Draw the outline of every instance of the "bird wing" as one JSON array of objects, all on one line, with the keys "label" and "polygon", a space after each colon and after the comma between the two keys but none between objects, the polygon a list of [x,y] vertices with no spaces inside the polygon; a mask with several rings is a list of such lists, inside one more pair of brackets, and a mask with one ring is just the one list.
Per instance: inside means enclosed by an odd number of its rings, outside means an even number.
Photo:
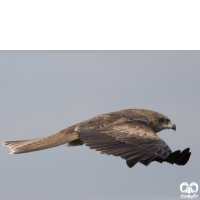
[{"label": "bird wing", "polygon": [[99,151],[104,154],[110,155],[119,156],[127,161],[127,165],[130,167],[134,166],[138,161],[143,161],[143,164],[148,165],[153,159],[157,157],[163,159],[167,158],[171,154],[171,150],[165,142],[160,138],[154,132],[149,124],[149,119],[145,116],[136,113],[131,115],[117,115],[119,116],[111,115],[104,115],[96,117],[79,124],[75,129],[79,134],[79,138],[88,146],[92,149]]}]

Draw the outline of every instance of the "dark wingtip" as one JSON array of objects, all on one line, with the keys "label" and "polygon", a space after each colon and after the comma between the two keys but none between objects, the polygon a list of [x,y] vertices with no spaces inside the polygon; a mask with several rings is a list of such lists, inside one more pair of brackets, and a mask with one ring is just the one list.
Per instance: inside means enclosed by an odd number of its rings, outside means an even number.
[{"label": "dark wingtip", "polygon": [[186,148],[186,149],[181,152],[189,152],[190,150],[190,148]]},{"label": "dark wingtip", "polygon": [[136,163],[131,160],[126,160],[126,163],[129,168],[132,168]]},{"label": "dark wingtip", "polygon": [[174,164],[176,159],[177,159],[177,156],[178,158],[181,152],[182,151],[178,150],[176,151],[171,154],[164,160],[162,160],[171,164]]},{"label": "dark wingtip", "polygon": [[190,148],[186,148],[186,149],[182,151],[180,155],[179,155],[175,161],[176,164],[179,165],[185,165],[188,161],[190,157],[191,153],[189,152],[190,150]]},{"label": "dark wingtip", "polygon": [[163,161],[173,164],[176,163],[174,164],[181,165],[185,165],[189,160],[191,155],[190,148],[187,148],[181,152],[182,151],[178,150],[172,153],[165,159]]},{"label": "dark wingtip", "polygon": [[182,161],[180,165],[184,165],[189,161],[191,154],[191,152],[189,152],[186,156],[184,160]]}]

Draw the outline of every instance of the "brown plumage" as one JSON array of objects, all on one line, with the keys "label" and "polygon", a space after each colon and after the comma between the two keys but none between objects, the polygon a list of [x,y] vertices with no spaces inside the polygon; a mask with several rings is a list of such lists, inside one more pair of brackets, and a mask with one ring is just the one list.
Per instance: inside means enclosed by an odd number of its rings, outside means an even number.
[{"label": "brown plumage", "polygon": [[172,164],[185,165],[189,160],[191,153],[188,148],[183,151],[176,151],[172,153],[171,149],[169,147],[156,133],[164,129],[172,129],[176,130],[175,124],[166,116],[153,111],[141,109],[129,109],[100,115],[65,129],[53,135],[46,137],[32,140],[14,141],[4,142],[3,145],[8,146],[12,152],[12,154],[17,154],[31,152],[49,148],[64,144],[69,142],[69,146],[78,146],[84,144],[84,143],[92,149],[99,151],[103,154],[118,156],[126,160],[128,166],[132,167],[139,162],[147,166],[149,164],[153,161],[161,162],[165,161]]}]

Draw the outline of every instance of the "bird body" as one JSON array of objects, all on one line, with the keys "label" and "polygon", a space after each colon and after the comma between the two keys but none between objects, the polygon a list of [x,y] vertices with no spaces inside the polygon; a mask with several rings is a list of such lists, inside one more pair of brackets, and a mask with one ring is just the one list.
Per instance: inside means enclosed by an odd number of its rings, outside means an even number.
[{"label": "bird body", "polygon": [[123,110],[100,115],[87,120],[67,128],[53,135],[42,138],[30,140],[4,142],[3,145],[7,146],[12,150],[11,154],[17,154],[31,152],[49,148],[64,144],[69,142],[69,146],[76,146],[84,144],[92,149],[99,151],[103,154],[119,156],[123,159],[125,159],[128,166],[132,167],[139,162],[147,166],[153,161],[157,161],[161,163],[164,161],[174,164],[181,165],[185,165],[189,160],[191,153],[188,148],[183,151],[178,151],[172,152],[168,145],[155,133],[165,129],[171,129],[176,130],[175,124],[166,116],[154,111],[141,109],[126,109],[128,110]]}]

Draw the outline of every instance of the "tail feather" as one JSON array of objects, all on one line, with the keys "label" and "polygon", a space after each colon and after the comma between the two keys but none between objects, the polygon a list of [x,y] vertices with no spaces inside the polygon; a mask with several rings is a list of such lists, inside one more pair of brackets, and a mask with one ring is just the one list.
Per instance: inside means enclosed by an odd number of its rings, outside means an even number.
[{"label": "tail feather", "polygon": [[72,132],[68,133],[68,130],[70,129],[65,129],[53,135],[46,137],[35,139],[28,140],[14,141],[7,141],[3,143],[4,146],[8,146],[11,151],[13,151],[9,154],[17,154],[31,152],[45,149],[61,145],[72,141],[77,139],[78,138],[78,134],[76,132]]},{"label": "tail feather", "polygon": [[40,138],[38,139],[25,140],[17,141],[9,141],[3,142],[3,146],[8,146],[10,148],[14,148],[27,144],[31,142],[34,142],[40,139],[42,138]]}]

